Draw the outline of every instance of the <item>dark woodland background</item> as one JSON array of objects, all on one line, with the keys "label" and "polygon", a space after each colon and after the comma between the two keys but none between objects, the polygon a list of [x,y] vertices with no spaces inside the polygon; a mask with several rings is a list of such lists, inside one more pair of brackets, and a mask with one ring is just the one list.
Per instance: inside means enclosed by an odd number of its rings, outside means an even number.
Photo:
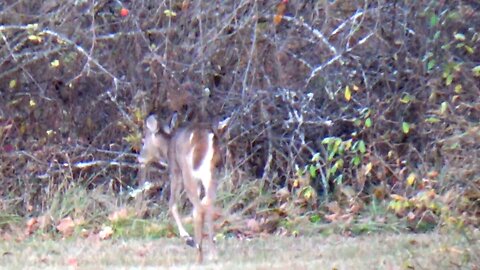
[{"label": "dark woodland background", "polygon": [[[26,217],[51,213],[53,221],[79,212],[76,208],[61,208],[57,205],[67,204],[73,190],[113,196],[113,205],[134,203],[125,193],[138,185],[136,157],[141,146],[144,119],[153,112],[166,121],[177,111],[181,122],[232,119],[221,141],[226,155],[219,176],[221,195],[219,200],[230,212],[252,217],[262,216],[266,208],[282,217],[306,215],[311,222],[354,221],[373,205],[382,206],[412,229],[429,228],[441,225],[478,226],[480,211],[480,1],[396,1],[280,1],[230,0],[226,1],[150,0],[131,1],[87,0],[45,1],[7,0],[0,3],[0,196],[2,215]],[[152,165],[151,179],[161,184],[147,197],[166,212],[166,200],[162,194],[168,182],[163,166]],[[92,204],[98,209],[110,207],[108,202],[97,198]],[[158,211],[150,210],[140,215],[153,217]]]}]

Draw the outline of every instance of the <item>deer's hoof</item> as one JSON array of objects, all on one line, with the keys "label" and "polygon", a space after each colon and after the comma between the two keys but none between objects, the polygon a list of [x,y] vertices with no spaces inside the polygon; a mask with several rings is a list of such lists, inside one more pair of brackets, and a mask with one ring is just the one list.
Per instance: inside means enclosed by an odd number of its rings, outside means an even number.
[{"label": "deer's hoof", "polygon": [[196,247],[196,245],[194,239],[191,237],[187,237],[186,239],[185,237],[185,241],[187,245],[192,247]]}]

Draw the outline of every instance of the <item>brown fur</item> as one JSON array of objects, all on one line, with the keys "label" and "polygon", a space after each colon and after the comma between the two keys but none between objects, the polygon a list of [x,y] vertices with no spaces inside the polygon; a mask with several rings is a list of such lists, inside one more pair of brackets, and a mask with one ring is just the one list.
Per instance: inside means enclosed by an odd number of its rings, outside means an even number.
[{"label": "brown fur", "polygon": [[[143,147],[138,160],[143,164],[140,168],[145,169],[145,162],[148,162],[154,158],[167,161],[169,169],[171,191],[169,205],[170,211],[175,219],[177,226],[182,237],[186,239],[187,244],[197,247],[197,262],[203,261],[202,243],[204,222],[206,222],[211,254],[215,254],[215,249],[213,241],[213,204],[215,200],[217,184],[214,175],[214,169],[219,164],[220,158],[218,140],[211,126],[206,124],[197,124],[184,126],[179,128],[170,134],[161,131],[157,131],[157,122],[153,117],[149,117],[147,121],[146,137],[144,140],[145,145]],[[195,241],[190,237],[183,227],[178,211],[176,202],[182,187],[182,182],[188,198],[194,207],[194,219]],[[209,134],[214,134],[213,139],[213,154],[209,174],[200,173],[198,176],[203,178],[196,180],[194,172],[202,165],[208,151],[208,144]],[[200,198],[200,183],[204,191],[204,197]],[[144,177],[144,172],[140,175]],[[145,179],[141,179],[142,184]],[[192,160],[188,160],[191,156]]]}]

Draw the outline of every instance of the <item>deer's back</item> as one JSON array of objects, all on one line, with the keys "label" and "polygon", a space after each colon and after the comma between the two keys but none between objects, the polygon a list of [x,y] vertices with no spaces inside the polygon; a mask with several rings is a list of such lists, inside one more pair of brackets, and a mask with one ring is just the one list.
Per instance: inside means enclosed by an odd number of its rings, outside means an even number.
[{"label": "deer's back", "polygon": [[218,165],[220,161],[218,139],[210,126],[206,124],[196,124],[183,127],[181,127],[177,130],[172,138],[172,144],[171,149],[169,149],[176,158],[176,163],[181,164],[188,160],[181,160],[191,158],[187,163],[191,164],[194,170],[198,169],[206,159],[210,160],[212,167],[214,167]]}]

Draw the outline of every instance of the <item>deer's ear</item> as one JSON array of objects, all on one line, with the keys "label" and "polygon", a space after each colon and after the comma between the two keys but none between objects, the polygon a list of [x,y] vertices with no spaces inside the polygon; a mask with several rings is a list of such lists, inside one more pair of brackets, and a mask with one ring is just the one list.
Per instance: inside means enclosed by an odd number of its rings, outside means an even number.
[{"label": "deer's ear", "polygon": [[176,127],[177,127],[178,118],[178,114],[176,111],[172,116],[170,120],[170,121],[169,125],[163,125],[163,129],[161,130],[167,134],[171,134]]},{"label": "deer's ear", "polygon": [[156,133],[158,129],[158,123],[154,115],[150,115],[147,119],[146,122],[146,126],[149,131],[153,133]]},{"label": "deer's ear", "polygon": [[174,112],[170,121],[170,127],[169,125],[170,130],[172,130],[176,128],[178,123],[178,113],[176,112]]}]

